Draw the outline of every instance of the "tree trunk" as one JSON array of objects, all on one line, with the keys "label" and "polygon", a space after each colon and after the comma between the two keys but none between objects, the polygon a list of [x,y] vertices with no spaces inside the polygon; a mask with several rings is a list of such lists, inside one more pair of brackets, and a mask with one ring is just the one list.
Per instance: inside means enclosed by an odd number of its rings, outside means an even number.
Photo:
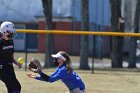
[{"label": "tree trunk", "polygon": [[[88,36],[86,35],[82,35],[81,38],[81,42],[80,57],[80,69],[89,69],[88,62]],[[88,11],[89,4],[89,0],[81,0],[82,5],[81,3],[82,7],[81,5],[82,9],[81,13],[82,17],[82,25],[81,30],[84,31],[88,31],[89,29],[89,9]]]},{"label": "tree trunk", "polygon": [[[124,32],[124,21],[122,17],[121,16],[121,0],[110,0],[111,10],[111,27],[112,31],[117,32]],[[117,37],[112,37],[111,40],[111,51],[112,67],[115,68],[122,68],[123,54],[123,37],[115,36]]]},{"label": "tree trunk", "polygon": [[[55,52],[54,48],[55,50],[54,46],[54,35],[50,34],[47,34],[46,37],[46,44],[45,59],[45,67],[48,67],[46,68],[50,67],[52,62],[50,62],[54,59],[51,58],[51,54],[55,53]],[[52,0],[42,0],[43,7],[44,9],[44,13],[47,25],[47,28],[45,29],[52,30],[53,29],[52,16]]]},{"label": "tree trunk", "polygon": [[[136,68],[136,52],[137,42],[135,41],[137,41],[136,37],[131,37],[130,51],[130,55],[129,59],[130,57],[129,64],[129,68]],[[134,33],[138,33],[139,31],[139,18],[140,14],[139,16],[140,8],[140,0],[137,0],[136,8],[134,9],[136,9],[134,19]]]}]

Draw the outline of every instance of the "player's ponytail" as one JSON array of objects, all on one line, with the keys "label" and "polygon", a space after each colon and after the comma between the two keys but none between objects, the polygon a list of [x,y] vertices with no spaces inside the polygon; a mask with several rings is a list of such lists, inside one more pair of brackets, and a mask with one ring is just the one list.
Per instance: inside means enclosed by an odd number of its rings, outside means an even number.
[{"label": "player's ponytail", "polygon": [[66,61],[67,72],[70,73],[71,73],[73,69],[72,70],[71,61],[70,59]]},{"label": "player's ponytail", "polygon": [[64,51],[60,51],[59,53],[64,57],[66,58],[66,62],[65,60],[66,64],[67,72],[70,73],[71,73],[73,69],[72,70],[71,60],[68,54],[69,53],[67,53]]}]

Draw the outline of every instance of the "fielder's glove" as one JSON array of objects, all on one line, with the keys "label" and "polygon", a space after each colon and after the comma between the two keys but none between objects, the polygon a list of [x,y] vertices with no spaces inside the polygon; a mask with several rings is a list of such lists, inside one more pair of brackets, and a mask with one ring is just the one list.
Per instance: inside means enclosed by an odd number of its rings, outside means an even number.
[{"label": "fielder's glove", "polygon": [[35,73],[39,73],[37,72],[42,71],[42,68],[40,63],[38,59],[34,58],[32,58],[29,64],[29,65],[28,69]]}]

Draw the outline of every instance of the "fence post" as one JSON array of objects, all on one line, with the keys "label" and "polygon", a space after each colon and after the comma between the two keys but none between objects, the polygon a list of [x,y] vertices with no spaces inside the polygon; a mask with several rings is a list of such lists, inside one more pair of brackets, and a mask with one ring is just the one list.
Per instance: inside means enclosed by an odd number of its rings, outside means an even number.
[{"label": "fence post", "polygon": [[93,34],[93,47],[92,60],[92,75],[94,72],[94,64],[95,54],[94,56],[95,50],[95,36]]},{"label": "fence post", "polygon": [[27,71],[27,39],[28,41],[27,37],[27,33],[25,33],[25,71]]}]

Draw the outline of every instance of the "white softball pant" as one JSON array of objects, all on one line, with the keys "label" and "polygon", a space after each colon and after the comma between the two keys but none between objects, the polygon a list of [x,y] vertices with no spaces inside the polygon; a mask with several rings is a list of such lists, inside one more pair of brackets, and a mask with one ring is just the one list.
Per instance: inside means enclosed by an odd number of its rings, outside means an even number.
[{"label": "white softball pant", "polygon": [[68,92],[65,93],[86,93],[86,91],[84,89],[83,91],[78,88],[71,90]]}]

